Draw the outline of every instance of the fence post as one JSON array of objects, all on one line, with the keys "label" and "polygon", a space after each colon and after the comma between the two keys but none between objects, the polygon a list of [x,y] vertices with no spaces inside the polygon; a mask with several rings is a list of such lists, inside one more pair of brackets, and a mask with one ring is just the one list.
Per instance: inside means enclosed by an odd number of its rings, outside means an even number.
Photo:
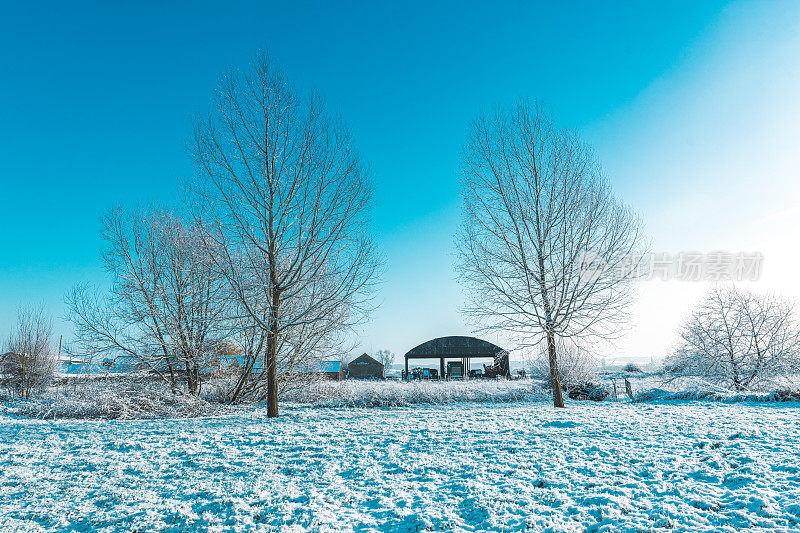
[{"label": "fence post", "polygon": [[633,402],[634,398],[632,391],[631,385],[627,378],[625,378],[625,391],[628,397],[629,397]]}]

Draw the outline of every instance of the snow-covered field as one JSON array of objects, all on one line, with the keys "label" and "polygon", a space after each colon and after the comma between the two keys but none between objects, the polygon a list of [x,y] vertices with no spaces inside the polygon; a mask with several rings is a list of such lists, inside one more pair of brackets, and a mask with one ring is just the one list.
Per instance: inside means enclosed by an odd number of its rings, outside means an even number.
[{"label": "snow-covered field", "polygon": [[474,403],[367,409],[287,408],[280,419],[268,420],[260,410],[223,417],[173,420],[55,421],[0,417],[0,531],[267,531],[409,531],[432,530],[477,531],[652,530],[800,530],[800,408],[795,404],[729,404],[694,402],[673,404],[573,403],[559,412],[541,400],[506,404]]}]

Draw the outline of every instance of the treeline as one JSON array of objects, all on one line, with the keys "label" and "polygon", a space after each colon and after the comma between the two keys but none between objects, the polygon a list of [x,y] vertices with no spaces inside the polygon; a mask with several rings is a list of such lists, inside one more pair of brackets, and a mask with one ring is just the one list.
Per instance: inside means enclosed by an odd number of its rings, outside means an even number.
[{"label": "treeline", "polygon": [[[196,172],[181,185],[182,204],[176,208],[115,208],[102,217],[103,263],[112,283],[106,289],[80,284],[67,296],[67,317],[76,330],[69,352],[94,361],[125,361],[189,395],[201,395],[207,369],[228,358],[239,368],[220,395],[225,402],[267,401],[269,416],[277,416],[280,384],[321,358],[343,358],[349,332],[366,318],[380,264],[370,227],[372,178],[341,118],[330,114],[320,96],[297,91],[265,53],[257,54],[246,72],[227,71],[215,91],[211,112],[195,120],[188,150]],[[457,271],[466,293],[465,313],[481,331],[496,331],[521,348],[542,348],[532,370],[549,380],[555,405],[563,408],[562,384],[582,381],[591,369],[585,347],[613,340],[625,330],[646,246],[640,217],[615,194],[594,151],[575,131],[557,126],[549,110],[537,102],[521,99],[513,106],[479,114],[469,127],[460,160],[463,220],[457,235]],[[740,391],[798,371],[799,331],[791,301],[718,285],[683,324],[680,346],[667,363],[672,375],[701,375]],[[43,380],[21,369],[38,349],[33,323],[47,324],[41,313],[27,313],[3,360],[4,376],[23,375],[29,384],[17,387],[27,395]]]}]

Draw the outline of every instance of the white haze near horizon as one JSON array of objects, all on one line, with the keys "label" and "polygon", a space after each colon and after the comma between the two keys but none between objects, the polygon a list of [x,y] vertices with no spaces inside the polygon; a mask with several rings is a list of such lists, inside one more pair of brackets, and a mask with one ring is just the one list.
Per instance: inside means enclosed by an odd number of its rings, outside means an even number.
[{"label": "white haze near horizon", "polygon": [[[727,10],[711,33],[698,41],[684,61],[641,94],[629,107],[586,129],[620,195],[642,214],[655,252],[683,252],[743,251],[764,253],[762,277],[750,285],[757,290],[770,291],[800,299],[800,283],[796,274],[800,261],[796,236],[800,225],[800,5],[794,4],[790,9],[759,10],[752,5]],[[680,321],[708,287],[708,282],[651,281],[640,284],[630,332],[608,356],[626,359],[662,359],[675,345]]]},{"label": "white haze near horizon", "polygon": [[[684,252],[743,251],[764,253],[762,277],[753,287],[800,299],[800,286],[795,271],[800,262],[795,233],[800,224],[800,4],[770,4],[738,4],[725,10],[714,25],[692,43],[670,69],[625,107],[580,128],[586,140],[593,144],[618,194],[642,215],[653,252]],[[405,229],[390,242],[389,272],[400,287],[416,286],[414,295],[384,285],[383,304],[365,331],[365,341],[358,350],[393,349],[399,356],[416,343],[408,335],[409,329],[420,342],[436,336],[471,333],[453,302],[463,301],[452,271],[452,246],[439,258],[430,258],[392,272],[391,255],[414,254],[421,249],[437,247],[429,228],[458,224],[456,211],[435,213]],[[680,322],[709,285],[703,282],[641,281],[628,333],[613,346],[594,346],[596,354],[611,362],[661,360],[674,347]],[[484,333],[483,338],[514,347],[507,338]],[[450,268],[448,275],[438,273]],[[512,357],[521,358],[519,350]]]}]

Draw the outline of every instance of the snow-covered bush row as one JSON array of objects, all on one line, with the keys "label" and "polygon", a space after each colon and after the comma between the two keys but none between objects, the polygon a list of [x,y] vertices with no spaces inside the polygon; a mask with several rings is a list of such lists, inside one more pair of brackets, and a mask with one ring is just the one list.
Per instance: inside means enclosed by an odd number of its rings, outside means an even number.
[{"label": "snow-covered bush row", "polygon": [[[29,400],[23,400],[1,397],[0,413],[36,418],[93,419],[141,419],[180,418],[226,414],[241,410],[247,407],[225,405],[213,381],[208,382],[200,397],[172,392],[164,383],[156,381],[132,383],[114,379],[110,381],[89,381],[78,383],[65,383],[51,387],[39,397]],[[316,381],[303,383],[302,387],[285,388],[280,399],[286,402],[325,407],[384,407],[420,404],[447,404],[461,402],[510,402],[541,399],[546,397],[539,384],[532,381],[405,382],[379,381],[345,381],[341,382]]]},{"label": "snow-covered bush row", "polygon": [[[677,377],[654,374],[642,374],[641,377],[629,378],[636,402],[685,401],[699,400],[729,403],[754,402],[773,402],[796,401],[800,400],[800,387],[796,376],[789,376],[786,380],[773,382],[769,388],[765,387],[746,391],[738,391],[732,390],[705,379],[694,376],[683,376]],[[621,381],[617,380],[618,388]]]},{"label": "snow-covered bush row", "polygon": [[296,390],[284,395],[285,401],[324,407],[383,407],[419,404],[447,404],[461,402],[510,402],[541,399],[546,396],[538,383],[527,380],[517,381],[506,381],[479,381],[449,382],[421,381],[415,382],[369,381],[320,382],[303,389]]},{"label": "snow-covered bush row", "polygon": [[669,391],[655,388],[643,391],[635,396],[635,402],[651,402],[685,400],[683,401],[700,400],[730,403],[737,403],[748,402],[752,403],[765,402],[779,402],[800,401],[800,391],[794,391],[786,389],[766,393],[752,392],[748,393],[738,392],[726,392],[714,390],[695,390]]},{"label": "snow-covered bush row", "polygon": [[74,387],[68,386],[54,387],[39,397],[26,401],[22,400],[7,402],[4,410],[8,414],[38,418],[135,419],[178,418],[204,416],[229,412],[233,409],[215,402],[211,402],[185,394],[173,393],[163,383],[157,382],[130,387],[120,382],[103,383],[99,382],[82,383]]}]

